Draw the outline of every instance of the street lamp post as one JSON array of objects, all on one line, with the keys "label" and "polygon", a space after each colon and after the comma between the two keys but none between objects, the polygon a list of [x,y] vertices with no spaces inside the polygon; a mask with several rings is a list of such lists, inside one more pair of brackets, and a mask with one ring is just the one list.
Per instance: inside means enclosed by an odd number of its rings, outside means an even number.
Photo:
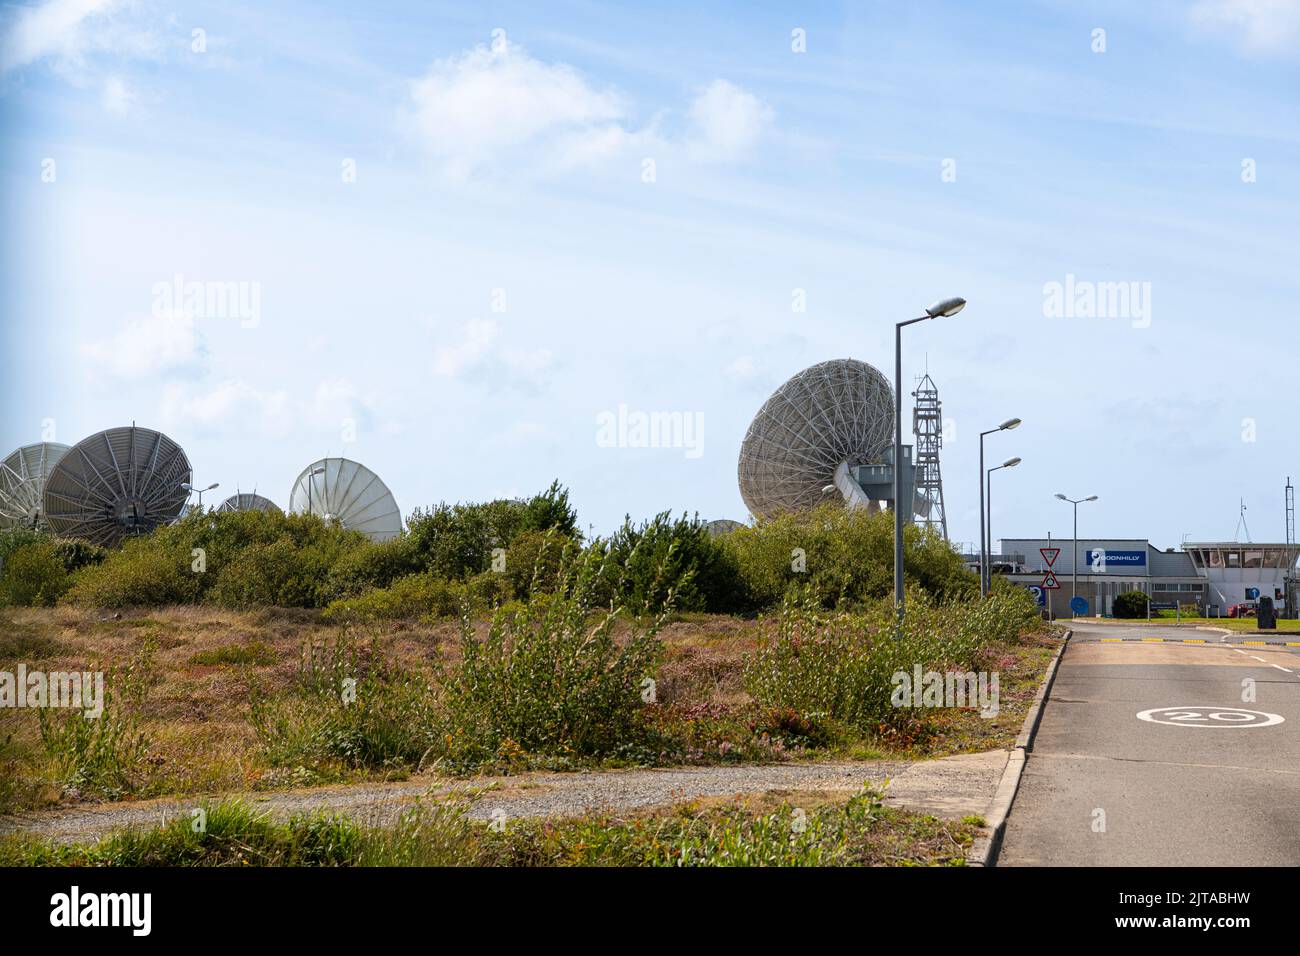
[{"label": "street lamp post", "polygon": [[1099,496],[1094,495],[1079,499],[1071,499],[1060,493],[1056,493],[1055,498],[1072,503],[1074,510],[1074,521],[1072,561],[1072,594],[1071,607],[1072,615],[1077,617],[1074,608],[1074,599],[1077,595],[1077,508],[1079,503],[1097,501]]},{"label": "street lamp post", "polygon": [[1019,457],[1013,457],[1002,464],[988,470],[986,477],[987,489],[987,532],[988,576],[986,591],[991,589],[991,542],[992,538],[991,519],[992,506],[991,501],[991,477],[993,472],[1006,468],[1012,468],[1016,466],[1023,460]]},{"label": "street lamp post", "polygon": [[312,515],[312,495],[314,484],[314,477],[325,472],[326,468],[322,466],[311,470],[308,475],[308,515]]},{"label": "street lamp post", "polygon": [[[902,392],[901,337],[902,327],[941,316],[947,317],[955,315],[965,307],[966,299],[955,297],[937,302],[925,310],[925,315],[896,324],[895,361],[895,423],[893,469],[894,547],[894,584],[896,611],[895,637],[901,637],[904,612],[903,519],[902,484]],[[913,503],[908,501],[909,517]]]},{"label": "street lamp post", "polygon": [[196,487],[189,483],[182,483],[180,487],[190,493],[198,495],[198,509],[202,511],[202,496],[204,492],[213,490],[219,487],[219,483],[214,483],[202,489]]},{"label": "street lamp post", "polygon": [[989,582],[988,565],[988,554],[990,546],[990,538],[986,532],[984,446],[984,437],[995,432],[1014,429],[1020,425],[1022,420],[1017,417],[1006,420],[996,427],[980,433],[979,450],[980,533],[980,583],[982,596],[987,596]]}]

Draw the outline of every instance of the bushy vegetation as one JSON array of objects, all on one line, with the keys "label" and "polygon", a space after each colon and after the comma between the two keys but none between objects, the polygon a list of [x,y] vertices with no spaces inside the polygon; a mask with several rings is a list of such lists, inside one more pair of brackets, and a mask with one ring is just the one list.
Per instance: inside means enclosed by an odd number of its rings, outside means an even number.
[{"label": "bushy vegetation", "polygon": [[911,675],[918,664],[923,672],[978,669],[987,663],[990,648],[1011,640],[1040,620],[1032,599],[1024,589],[1003,588],[983,601],[933,603],[920,590],[910,593],[904,625],[896,636],[893,602],[880,602],[863,613],[824,612],[809,591],[789,594],[780,612],[778,633],[762,647],[745,669],[746,687],[757,705],[773,713],[789,712],[812,728],[827,721],[847,725],[862,734],[888,731],[919,720],[915,710],[892,706],[895,672]]},{"label": "bushy vegetation", "polygon": [[[783,514],[734,531],[721,539],[734,558],[750,608],[777,606],[792,586],[811,594],[823,608],[862,606],[893,594],[893,517],[887,512],[868,514],[829,504],[810,512]],[[904,534],[905,582],[940,601],[971,598],[978,593],[978,582],[959,556],[938,534],[909,525]]]},{"label": "bushy vegetation", "polygon": [[1129,619],[1146,618],[1149,598],[1144,592],[1134,590],[1116,595],[1112,603],[1112,613],[1115,618]]}]

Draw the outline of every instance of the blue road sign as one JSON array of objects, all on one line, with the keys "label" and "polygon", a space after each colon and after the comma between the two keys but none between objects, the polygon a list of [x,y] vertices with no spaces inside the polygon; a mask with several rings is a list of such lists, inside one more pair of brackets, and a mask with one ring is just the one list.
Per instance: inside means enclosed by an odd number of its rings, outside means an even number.
[{"label": "blue road sign", "polygon": [[1076,596],[1071,599],[1070,606],[1073,613],[1077,615],[1083,615],[1087,613],[1089,608],[1088,600],[1080,596]]},{"label": "blue road sign", "polygon": [[1046,589],[1038,586],[1029,586],[1028,589],[1035,599],[1039,607],[1046,607]]}]

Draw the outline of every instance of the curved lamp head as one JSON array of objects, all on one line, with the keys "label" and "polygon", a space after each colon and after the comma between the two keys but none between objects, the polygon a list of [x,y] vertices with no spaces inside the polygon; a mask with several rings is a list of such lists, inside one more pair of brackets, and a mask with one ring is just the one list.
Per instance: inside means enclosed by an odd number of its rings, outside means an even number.
[{"label": "curved lamp head", "polygon": [[192,492],[196,490],[190,483],[183,483],[180,485],[180,489]]},{"label": "curved lamp head", "polygon": [[1088,497],[1083,500],[1086,501],[1094,501],[1098,500],[1098,496],[1094,495]]},{"label": "curved lamp head", "polygon": [[946,317],[954,315],[961,311],[966,304],[966,299],[958,297],[954,297],[938,301],[925,310],[931,319],[942,316]]},{"label": "curved lamp head", "polygon": [[1023,421],[1017,417],[1016,418],[1012,418],[1005,421],[998,426],[1000,430],[1009,430],[1018,427]]},{"label": "curved lamp head", "polygon": [[1058,499],[1065,501],[1069,500],[1064,494],[1058,493],[1054,495]]},{"label": "curved lamp head", "polygon": [[1023,461],[1020,457],[1014,457],[1004,462],[1001,467],[1006,468],[1014,467]]}]

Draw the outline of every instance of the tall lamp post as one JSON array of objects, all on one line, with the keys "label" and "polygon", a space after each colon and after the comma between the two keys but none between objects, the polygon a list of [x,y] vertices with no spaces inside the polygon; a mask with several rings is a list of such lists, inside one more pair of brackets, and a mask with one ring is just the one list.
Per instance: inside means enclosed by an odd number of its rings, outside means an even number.
[{"label": "tall lamp post", "polygon": [[979,450],[979,479],[981,532],[980,539],[980,574],[981,596],[987,596],[988,588],[988,551],[986,544],[990,539],[986,532],[985,516],[986,512],[985,491],[984,436],[1004,430],[1010,430],[1019,426],[1023,420],[1017,417],[1006,420],[996,427],[980,433]]},{"label": "tall lamp post", "polygon": [[[901,335],[903,327],[942,316],[949,317],[959,313],[966,304],[966,299],[955,297],[937,302],[925,310],[925,315],[896,324],[895,375],[895,423],[893,469],[894,551],[894,584],[896,611],[895,637],[901,637],[904,612],[903,522],[902,480],[902,394]],[[912,506],[910,500],[907,505],[910,518]]]},{"label": "tall lamp post", "polygon": [[219,487],[219,483],[214,483],[202,489],[196,487],[189,483],[183,483],[179,486],[191,494],[197,494],[198,498],[198,509],[202,511],[202,496],[204,492],[213,490]]},{"label": "tall lamp post", "polygon": [[987,543],[986,552],[988,556],[988,579],[986,590],[991,590],[991,543],[992,539],[991,518],[992,507],[991,500],[991,477],[994,471],[1017,466],[1023,460],[1019,457],[1013,457],[1002,464],[989,469],[986,476],[987,492]]},{"label": "tall lamp post", "polygon": [[1094,495],[1079,499],[1071,499],[1060,493],[1056,493],[1056,498],[1072,504],[1074,509],[1074,534],[1072,558],[1072,595],[1071,606],[1072,616],[1078,617],[1074,610],[1074,599],[1077,595],[1077,508],[1079,503],[1097,501],[1099,496]]},{"label": "tall lamp post", "polygon": [[325,467],[321,466],[310,471],[308,475],[308,515],[312,514],[312,495],[314,484],[314,477],[325,472]]}]

